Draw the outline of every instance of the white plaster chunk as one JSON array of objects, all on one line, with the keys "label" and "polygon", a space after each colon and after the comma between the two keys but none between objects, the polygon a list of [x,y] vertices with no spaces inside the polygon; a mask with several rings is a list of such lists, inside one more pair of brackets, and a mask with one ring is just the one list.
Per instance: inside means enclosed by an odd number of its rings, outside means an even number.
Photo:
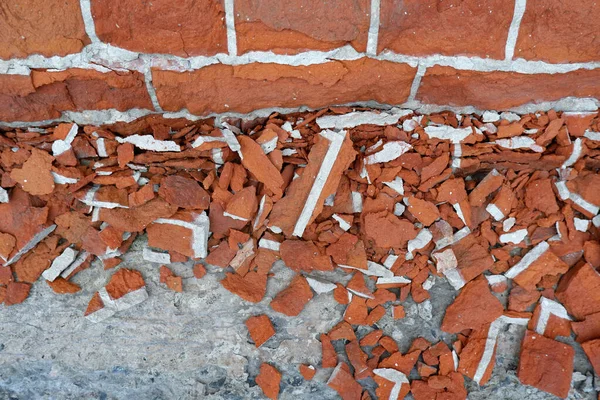
[{"label": "white plaster chunk", "polygon": [[435,277],[433,276],[429,276],[422,285],[422,288],[427,291],[429,291],[435,284]]},{"label": "white plaster chunk", "polygon": [[59,256],[54,259],[50,267],[41,274],[47,281],[53,282],[69,265],[75,261],[78,251],[75,250],[69,247],[67,247]]},{"label": "white plaster chunk", "polygon": [[518,275],[525,270],[535,261],[549,249],[549,245],[545,240],[537,245],[523,257],[520,261],[507,271],[504,275],[510,279],[514,279]]},{"label": "white plaster chunk", "polygon": [[260,145],[262,149],[265,154],[269,154],[271,152],[276,149],[278,139],[277,135],[270,140]]},{"label": "white plaster chunk", "polygon": [[170,224],[180,226],[191,230],[192,234],[192,239],[191,247],[194,253],[194,259],[206,258],[207,254],[207,244],[210,233],[210,224],[209,219],[204,210],[202,213],[197,215],[192,223],[191,222],[175,219],[160,218],[153,222],[155,223],[162,224]]},{"label": "white plaster chunk", "polygon": [[324,206],[328,206],[330,207],[334,206],[335,194],[335,193],[330,195],[325,199],[324,204]]},{"label": "white plaster chunk", "polygon": [[0,203],[7,203],[9,202],[9,198],[8,191],[5,189],[1,187],[0,188]]},{"label": "white plaster chunk", "polygon": [[333,291],[337,286],[333,283],[325,281],[310,277],[306,277],[308,283],[312,290],[316,292],[318,294],[328,293]]},{"label": "white plaster chunk", "polygon": [[595,216],[592,220],[593,225],[596,227],[600,227],[600,215],[596,215],[598,216]]},{"label": "white plaster chunk", "polygon": [[239,133],[238,129],[226,123],[222,123],[225,127],[224,129],[220,129],[230,149],[235,152],[239,154],[241,159],[243,159],[243,156],[241,152],[241,146],[235,135],[234,131],[235,132]]},{"label": "white plaster chunk", "polygon": [[509,122],[515,122],[520,121],[521,117],[517,114],[513,112],[502,112],[500,115],[501,119],[505,120]]},{"label": "white plaster chunk", "polygon": [[465,139],[474,132],[473,131],[472,127],[456,128],[447,125],[437,126],[432,125],[425,127],[425,133],[431,138],[436,138],[442,140],[448,140],[454,143],[458,143]]},{"label": "white plaster chunk", "polygon": [[499,240],[502,243],[511,243],[516,244],[520,243],[526,238],[528,233],[526,229],[521,229],[516,231],[500,235]]},{"label": "white plaster chunk", "polygon": [[492,134],[496,134],[498,130],[496,126],[492,123],[484,123],[478,128],[482,131],[480,132],[486,132]]},{"label": "white plaster chunk", "polygon": [[224,137],[207,136],[198,136],[194,141],[191,146],[195,148],[199,147],[205,143],[216,142],[222,142],[226,143],[226,141]]},{"label": "white plaster chunk", "polygon": [[351,192],[352,208],[353,206],[353,213],[358,213],[362,212],[363,204],[362,194],[359,192]]},{"label": "white plaster chunk", "polygon": [[341,229],[345,230],[343,231],[348,231],[351,227],[351,226],[347,221],[342,218],[337,214],[333,213],[332,218],[338,222]]},{"label": "white plaster chunk", "polygon": [[425,228],[420,231],[415,238],[408,241],[408,249],[407,258],[410,253],[412,260],[412,253],[416,250],[421,249],[425,247],[430,243],[433,238],[432,232]]},{"label": "white plaster chunk", "polygon": [[143,259],[150,262],[164,264],[170,264],[171,260],[170,255],[166,253],[155,251],[147,247],[143,249],[142,255]]},{"label": "white plaster chunk", "polygon": [[578,231],[585,232],[589,229],[590,221],[591,220],[582,219],[575,217],[574,220],[574,225],[576,230]]},{"label": "white plaster chunk", "polygon": [[211,151],[211,156],[216,165],[221,165],[225,163],[223,156],[223,152],[221,148],[213,148]]},{"label": "white plaster chunk", "polygon": [[506,232],[510,231],[515,224],[516,222],[516,218],[514,217],[513,217],[506,219],[503,223],[503,231]]},{"label": "white plaster chunk", "polygon": [[482,116],[482,122],[487,123],[496,122],[500,120],[500,116],[497,112],[493,111],[484,111],[483,115]]},{"label": "white plaster chunk", "polygon": [[401,195],[404,195],[404,186],[403,179],[400,177],[396,177],[393,181],[389,182],[384,182],[384,184],[394,190]]},{"label": "white plaster chunk", "polygon": [[58,156],[66,152],[71,149],[71,145],[77,134],[78,130],[78,125],[73,123],[67,135],[64,140],[60,139],[53,142],[52,147],[53,156]]},{"label": "white plaster chunk", "polygon": [[411,283],[411,280],[407,278],[400,276],[394,276],[389,278],[383,277],[379,277],[377,280],[376,284],[379,285],[400,284],[407,284]]},{"label": "white plaster chunk", "polygon": [[455,255],[454,251],[452,249],[448,249],[441,252],[434,253],[432,256],[436,261],[436,267],[438,272],[444,274],[451,286],[456,290],[458,290],[463,287],[466,283],[462,275],[458,269],[458,262]]},{"label": "white plaster chunk", "polygon": [[263,195],[261,199],[259,204],[259,208],[255,218],[253,222],[253,229],[255,230],[259,227],[259,223],[262,216],[265,211],[264,206],[265,208],[266,199],[266,195]]},{"label": "white plaster chunk", "polygon": [[324,130],[320,132],[321,136],[330,141],[330,144],[316,176],[301,213],[295,226],[293,233],[294,236],[302,237],[304,231],[314,211],[315,207],[338,156],[347,133],[344,131],[337,132],[329,130]]},{"label": "white plaster chunk", "polygon": [[355,112],[339,115],[328,115],[319,117],[315,120],[321,129],[333,129],[338,130],[352,128],[357,126],[366,124],[382,126],[397,124],[400,118],[409,115],[413,113],[413,111],[404,109],[393,108],[392,110],[379,112],[371,111],[359,112]]},{"label": "white plaster chunk", "polygon": [[146,286],[128,293],[119,298],[120,299],[113,300],[110,295],[106,290],[106,288],[101,288],[98,292],[105,307],[85,317],[90,321],[96,323],[106,319],[112,316],[117,312],[126,310],[145,301],[148,297]]},{"label": "white plaster chunk", "polygon": [[291,156],[297,154],[297,150],[294,148],[286,148],[282,150],[282,156]]},{"label": "white plaster chunk", "polygon": [[491,203],[486,206],[486,211],[497,221],[501,221],[505,217],[503,213],[495,204]]},{"label": "white plaster chunk", "polygon": [[96,141],[97,152],[99,157],[108,157],[108,155],[105,144],[105,139],[103,138],[98,138]]},{"label": "white plaster chunk", "polygon": [[404,131],[409,133],[414,131],[414,130],[420,126],[420,123],[422,119],[422,116],[417,116],[410,119],[403,121],[402,128]]},{"label": "white plaster chunk", "polygon": [[258,243],[260,248],[264,248],[270,250],[277,251],[277,253],[280,249],[280,242],[275,241],[262,238],[261,238]]},{"label": "white plaster chunk", "polygon": [[508,278],[503,275],[485,275],[489,285],[492,286],[499,284],[506,283]]},{"label": "white plaster chunk", "polygon": [[381,163],[388,162],[394,160],[398,158],[403,154],[410,150],[412,147],[411,145],[405,142],[401,141],[391,141],[384,144],[382,150],[365,158],[365,163],[368,165],[377,163]]},{"label": "white plaster chunk", "polygon": [[454,209],[458,216],[465,225],[468,225],[464,216],[460,203],[456,203],[452,205]]},{"label": "white plaster chunk", "polygon": [[394,204],[394,215],[399,216],[400,216],[405,212],[406,208],[402,203],[398,202]]},{"label": "white plaster chunk", "polygon": [[535,330],[539,335],[544,335],[551,315],[553,315],[561,319],[568,320],[572,320],[569,316],[567,311],[563,305],[555,301],[542,296],[540,300],[540,313],[538,319],[536,323]]},{"label": "white plaster chunk", "polygon": [[586,130],[584,134],[584,137],[593,141],[600,141],[600,132],[590,131],[592,130]]},{"label": "white plaster chunk", "polygon": [[577,138],[573,143],[573,149],[568,159],[562,164],[561,168],[566,168],[571,166],[577,162],[581,155],[583,150],[583,146],[581,138]]},{"label": "white plaster chunk", "polygon": [[499,139],[492,143],[494,143],[501,147],[509,149],[530,149],[535,152],[542,153],[545,149],[543,147],[536,144],[535,140],[530,137],[526,136],[519,136],[506,139]]},{"label": "white plaster chunk", "polygon": [[122,143],[130,143],[139,148],[144,150],[160,152],[180,152],[181,150],[180,146],[173,141],[163,141],[155,139],[152,135],[140,135],[136,134],[124,138],[118,137],[116,138],[117,142]]},{"label": "white plaster chunk", "polygon": [[84,263],[89,256],[89,255],[90,254],[85,251],[83,251],[78,254],[73,262],[65,269],[60,273],[60,276],[65,279],[68,279],[71,274]]}]

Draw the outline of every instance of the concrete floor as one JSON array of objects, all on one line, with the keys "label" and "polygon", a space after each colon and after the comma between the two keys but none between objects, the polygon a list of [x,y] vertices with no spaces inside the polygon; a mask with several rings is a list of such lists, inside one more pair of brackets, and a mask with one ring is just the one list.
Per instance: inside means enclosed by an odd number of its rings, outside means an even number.
[{"label": "concrete floor", "polygon": [[[220,268],[208,267],[209,274],[200,280],[194,279],[190,264],[172,264],[174,271],[184,277],[184,292],[178,295],[159,284],[159,265],[145,262],[140,255],[146,238],[139,238],[124,259],[123,266],[140,270],[145,277],[150,297],[146,302],[96,325],[82,317],[92,294],[106,284],[113,271],[105,271],[97,263],[74,278],[83,290],[75,295],[55,295],[44,282],[36,282],[26,303],[10,307],[0,306],[0,399],[256,399],[264,397],[254,380],[261,362],[270,362],[283,372],[280,399],[336,399],[338,394],[324,384],[332,370],[320,370],[311,382],[304,381],[297,370],[301,362],[320,366],[320,344],[317,338],[340,321],[344,307],[334,301],[331,294],[316,295],[297,318],[288,318],[268,308],[271,298],[289,282],[293,274],[281,263],[275,264],[265,299],[257,304],[248,303],[224,289],[219,283],[224,274]],[[456,293],[443,279],[437,279],[431,291],[432,300],[419,305],[406,301],[407,318],[393,322],[389,312],[378,325],[398,341],[401,351],[406,351],[414,337],[421,336],[434,341],[449,337],[438,329],[446,307],[451,303]],[[520,385],[515,375],[518,359],[518,347],[524,331],[522,327],[512,327],[501,334],[493,379],[482,389],[469,382],[469,400],[496,399],[536,400],[556,398],[530,387]],[[269,314],[278,333],[259,349],[251,343],[244,322],[250,315]],[[596,399],[592,389],[593,382],[583,376],[582,381],[576,380],[569,399]],[[591,367],[576,344],[576,370],[591,377]],[[345,280],[339,273],[327,275],[330,279]],[[368,332],[371,328],[359,327],[359,333]],[[363,383],[374,390],[374,381]]]}]

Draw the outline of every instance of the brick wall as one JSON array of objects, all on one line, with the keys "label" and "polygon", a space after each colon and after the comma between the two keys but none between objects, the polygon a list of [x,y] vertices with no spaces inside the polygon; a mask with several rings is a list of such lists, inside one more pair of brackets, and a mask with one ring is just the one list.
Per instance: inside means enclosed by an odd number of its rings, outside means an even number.
[{"label": "brick wall", "polygon": [[445,108],[469,111],[490,109],[523,111],[541,109],[596,110],[600,100],[600,3],[575,0],[334,0],[204,0],[117,0],[3,0],[0,6],[0,121],[12,126],[68,119],[90,121],[130,120],[150,113],[192,117],[224,113],[248,113],[258,110],[314,108],[335,104],[390,104],[426,110]]}]

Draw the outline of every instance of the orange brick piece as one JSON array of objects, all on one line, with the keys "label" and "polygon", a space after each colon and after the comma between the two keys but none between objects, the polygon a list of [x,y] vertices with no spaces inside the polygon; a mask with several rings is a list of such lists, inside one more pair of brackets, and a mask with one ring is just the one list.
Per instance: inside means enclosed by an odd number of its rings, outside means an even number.
[{"label": "orange brick piece", "polygon": [[256,347],[259,347],[275,334],[275,331],[271,322],[267,315],[259,315],[248,318],[245,323],[247,327],[251,337],[254,342]]},{"label": "orange brick piece", "polygon": [[508,30],[512,19],[514,3],[498,0],[491,0],[484,2],[476,0],[465,0],[458,2],[431,0],[381,0],[380,24],[378,45],[380,52],[387,49],[397,53],[421,56],[434,54],[479,56],[485,58],[503,59]]},{"label": "orange brick piece", "polygon": [[577,70],[572,72],[556,74],[522,74],[511,72],[486,72],[459,70],[449,67],[435,66],[427,69],[417,93],[417,99],[425,103],[442,105],[463,106],[469,105],[483,109],[490,109],[503,110],[532,102],[553,101],[569,96],[580,97],[600,97],[600,70]]},{"label": "orange brick piece", "polygon": [[170,0],[154,0],[150,2],[139,0],[125,0],[116,2],[108,0],[93,0],[92,5],[92,13],[94,17],[96,32],[100,40],[129,50],[148,53],[165,53],[185,57],[203,55],[210,55],[227,52],[227,44],[224,9],[224,4],[220,1],[205,1],[183,0],[178,1],[176,8]]},{"label": "orange brick piece", "polygon": [[277,0],[263,0],[259,2],[251,0],[238,0],[235,4],[235,24],[237,35],[237,46],[240,53],[251,51],[271,51],[282,54],[291,54],[309,50],[319,50],[324,51],[350,44],[359,52],[365,52],[370,20],[370,2],[366,0],[360,0],[349,2],[341,0],[326,1],[316,0],[290,1],[284,2]]},{"label": "orange brick piece", "polygon": [[166,284],[168,288],[174,291],[179,292],[183,291],[182,283],[182,279],[180,276],[176,276],[169,268],[165,266],[160,266],[160,282]]},{"label": "orange brick piece", "polygon": [[78,52],[86,45],[91,42],[85,32],[79,1],[49,0],[42,1],[30,0],[3,0],[0,16],[0,59],[24,58],[32,54],[40,54],[46,56],[62,56]]},{"label": "orange brick piece", "polygon": [[181,72],[153,70],[153,80],[161,106],[167,111],[178,111],[184,108],[197,115],[234,111],[246,113],[258,109],[273,107],[297,107],[303,105],[316,108],[333,104],[342,104],[350,102],[373,100],[383,103],[398,104],[404,103],[408,97],[416,70],[408,65],[364,58],[352,61],[335,61],[307,66],[295,66],[261,63],[233,66],[218,64],[208,66],[192,72]]},{"label": "orange brick piece", "polygon": [[262,390],[266,397],[273,400],[277,400],[280,388],[281,374],[276,368],[267,363],[263,363],[260,368],[260,372],[256,379],[257,383]]}]

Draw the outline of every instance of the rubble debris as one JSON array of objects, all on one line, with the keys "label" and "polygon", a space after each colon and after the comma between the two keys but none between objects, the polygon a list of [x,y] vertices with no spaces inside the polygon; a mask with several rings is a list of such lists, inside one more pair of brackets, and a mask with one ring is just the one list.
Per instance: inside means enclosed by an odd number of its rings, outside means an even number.
[{"label": "rubble debris", "polygon": [[[373,392],[362,390],[368,377],[378,398],[401,399],[410,391],[415,399],[465,399],[465,376],[482,386],[492,377],[498,337],[507,325],[527,326],[518,373],[521,382],[564,397],[572,378],[573,348],[553,339],[570,336],[572,330],[598,373],[600,305],[600,153],[598,112],[583,117],[554,111],[525,114],[486,112],[481,115],[460,115],[447,111],[423,116],[401,109],[381,110],[338,107],[314,112],[270,115],[250,121],[232,117],[183,122],[184,127],[143,125],[95,127],[67,123],[41,129],[4,129],[0,143],[0,302],[8,306],[26,301],[32,285],[41,275],[55,293],[79,296],[82,288],[71,279],[97,259],[105,269],[115,269],[108,284],[93,295],[84,317],[94,323],[141,303],[148,297],[142,273],[122,266],[122,258],[138,235],[146,234],[149,244],[142,249],[142,259],[155,264],[160,282],[179,293],[184,280],[170,269],[170,263],[188,263],[196,280],[221,269],[221,286],[245,302],[262,303],[279,259],[294,275],[290,283],[270,300],[271,309],[288,317],[298,316],[310,302],[329,295],[344,309],[343,318],[328,332],[319,332],[323,356],[319,368],[332,369],[328,384],[344,399],[369,399]],[[445,309],[441,329],[456,336],[454,343],[417,338],[405,354],[382,327],[392,318],[399,323],[414,323],[414,317],[434,322],[434,286],[448,282],[457,293],[453,303]],[[259,314],[245,321],[255,347],[263,346],[276,332],[268,316]],[[282,375],[265,359],[256,381],[268,398],[277,398]],[[318,367],[303,363],[298,370],[308,381],[314,377]],[[506,308],[498,297],[508,297]]]}]

